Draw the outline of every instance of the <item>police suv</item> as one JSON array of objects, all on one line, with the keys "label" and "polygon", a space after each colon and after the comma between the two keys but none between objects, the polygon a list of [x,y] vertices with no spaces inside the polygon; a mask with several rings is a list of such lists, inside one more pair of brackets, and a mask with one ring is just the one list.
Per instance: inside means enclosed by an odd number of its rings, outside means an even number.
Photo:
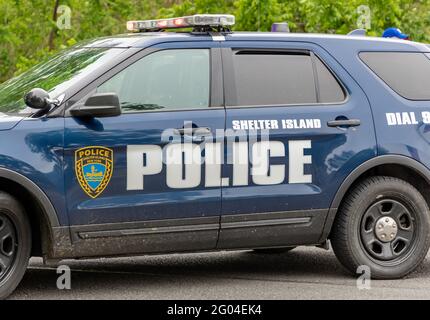
[{"label": "police suv", "polygon": [[[74,47],[0,86],[0,297],[7,297],[21,281],[30,256],[41,256],[48,260],[146,254],[249,249],[267,253],[287,251],[300,245],[332,246],[340,262],[354,274],[359,266],[369,266],[373,279],[401,278],[416,269],[426,256],[430,243],[430,47],[420,43],[352,35],[343,36],[302,34],[229,32],[235,17],[228,15],[196,15],[166,20],[132,21],[127,24],[130,34],[94,40]],[[180,27],[180,32],[160,32]]]}]

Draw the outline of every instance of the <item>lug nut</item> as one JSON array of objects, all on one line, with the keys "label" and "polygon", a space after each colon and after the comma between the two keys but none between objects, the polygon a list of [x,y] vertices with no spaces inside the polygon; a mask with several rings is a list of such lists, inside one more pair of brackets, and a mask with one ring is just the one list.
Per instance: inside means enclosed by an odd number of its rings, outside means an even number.
[{"label": "lug nut", "polygon": [[382,234],[381,237],[383,239],[387,236],[384,234]]},{"label": "lug nut", "polygon": [[393,233],[390,235],[392,239],[393,237],[394,239],[394,233]]},{"label": "lug nut", "polygon": [[388,217],[387,219],[386,217],[385,222],[388,223],[389,221]]},{"label": "lug nut", "polygon": [[378,229],[382,230],[383,229],[383,225],[381,224],[379,224],[378,227]]}]

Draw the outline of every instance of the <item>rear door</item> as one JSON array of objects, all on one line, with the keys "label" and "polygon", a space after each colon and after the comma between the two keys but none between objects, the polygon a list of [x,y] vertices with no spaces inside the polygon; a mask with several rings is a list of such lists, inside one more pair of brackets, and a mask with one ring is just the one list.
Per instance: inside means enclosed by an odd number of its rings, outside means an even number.
[{"label": "rear door", "polygon": [[[376,144],[371,111],[365,94],[343,68],[321,47],[307,43],[226,41],[223,45],[223,58],[225,74],[226,102],[227,160],[223,170],[224,177],[230,177],[230,183],[223,188],[221,228],[219,248],[276,246],[318,243],[334,195],[347,175],[357,166],[376,155]],[[234,138],[228,138],[228,130]]]}]

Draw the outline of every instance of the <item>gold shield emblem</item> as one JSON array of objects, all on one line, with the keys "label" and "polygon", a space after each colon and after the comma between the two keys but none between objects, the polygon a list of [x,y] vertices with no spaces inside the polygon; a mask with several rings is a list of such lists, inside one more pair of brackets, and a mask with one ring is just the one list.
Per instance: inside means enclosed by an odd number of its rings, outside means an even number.
[{"label": "gold shield emblem", "polygon": [[113,150],[108,148],[95,146],[80,149],[75,152],[75,166],[76,176],[83,191],[92,198],[97,198],[105,189],[109,183],[113,172]]}]

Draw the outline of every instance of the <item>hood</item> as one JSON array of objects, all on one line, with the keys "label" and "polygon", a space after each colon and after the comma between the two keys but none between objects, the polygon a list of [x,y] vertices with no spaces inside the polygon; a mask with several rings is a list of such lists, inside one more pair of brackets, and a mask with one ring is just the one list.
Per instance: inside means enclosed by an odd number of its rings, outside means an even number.
[{"label": "hood", "polygon": [[9,115],[2,113],[0,113],[0,131],[10,130],[11,129],[15,127],[20,121],[24,119],[24,117],[23,116],[13,115]]}]

